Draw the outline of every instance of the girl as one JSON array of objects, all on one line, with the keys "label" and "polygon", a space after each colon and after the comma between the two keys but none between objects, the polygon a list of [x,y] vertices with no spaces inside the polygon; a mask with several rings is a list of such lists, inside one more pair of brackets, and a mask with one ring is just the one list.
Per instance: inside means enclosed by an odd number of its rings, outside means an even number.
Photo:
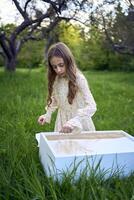
[{"label": "girl", "polygon": [[54,131],[58,132],[67,133],[85,131],[94,131],[95,129],[93,122],[91,118],[96,111],[96,104],[94,99],[89,89],[87,81],[83,74],[79,71],[77,67],[73,56],[69,48],[64,44],[64,43],[60,42],[53,45],[49,48],[47,57],[48,61],[48,97],[47,101],[46,114],[41,115],[38,119],[38,123],[42,125],[46,123],[50,123],[52,114],[58,107],[58,112]]}]

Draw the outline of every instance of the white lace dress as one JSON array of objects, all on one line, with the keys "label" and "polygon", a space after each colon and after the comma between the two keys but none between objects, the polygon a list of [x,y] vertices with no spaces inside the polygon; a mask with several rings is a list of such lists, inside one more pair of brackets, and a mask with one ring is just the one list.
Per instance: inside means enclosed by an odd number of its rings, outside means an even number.
[{"label": "white lace dress", "polygon": [[91,118],[94,114],[96,111],[96,104],[94,99],[88,86],[87,80],[86,79],[82,73],[78,71],[76,76],[76,80],[78,85],[78,90],[72,105],[68,103],[68,97],[67,99],[68,89],[68,79],[66,78],[60,78],[57,76],[53,86],[52,102],[50,106],[46,108],[47,113],[46,111],[45,118],[46,116],[46,122],[50,123],[52,113],[58,108],[58,112],[55,124],[55,128],[54,131],[60,131],[63,126],[63,125],[68,124],[74,127],[73,131],[75,132],[84,131],[89,131],[87,130],[94,131],[95,127]]}]

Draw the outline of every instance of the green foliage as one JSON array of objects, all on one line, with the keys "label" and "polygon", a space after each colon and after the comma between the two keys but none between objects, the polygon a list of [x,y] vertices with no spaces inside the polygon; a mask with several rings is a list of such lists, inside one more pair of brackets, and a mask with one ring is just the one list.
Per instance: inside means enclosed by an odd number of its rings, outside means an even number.
[{"label": "green foliage", "polygon": [[4,66],[4,59],[1,55],[0,58],[0,67]]},{"label": "green foliage", "polygon": [[69,46],[73,53],[76,60],[76,62],[78,66],[81,70],[88,70],[92,69],[99,70],[111,70],[130,71],[134,71],[134,64],[133,66],[134,59],[131,55],[120,54],[112,51],[109,46],[105,36],[103,32],[97,27],[93,25],[91,26],[90,27],[89,32],[85,33],[84,32],[82,28],[78,26],[73,26],[69,24],[61,23],[58,29],[59,33],[59,40],[64,42]]},{"label": "green foliage", "polygon": [[81,30],[79,26],[78,25],[74,25],[67,23],[67,24],[64,22],[62,22],[59,26],[59,38],[60,40],[65,42],[68,45],[74,50],[76,49],[74,49],[77,45],[79,46],[82,40],[81,37]]},{"label": "green foliage", "polygon": [[80,68],[82,66],[81,63],[82,62],[81,59],[81,49],[82,49],[81,47],[83,43],[83,38],[81,36],[81,30],[79,26],[77,25],[72,25],[68,23],[62,22],[59,27],[59,40],[66,43],[68,45],[72,52],[75,58],[77,64]]},{"label": "green foliage", "polygon": [[108,61],[109,68],[108,66],[109,70],[113,70],[113,71],[117,70],[124,71],[134,71],[134,58],[132,56],[128,55],[127,56],[122,54],[116,53],[111,52],[109,55],[109,63]]},{"label": "green foliage", "polygon": [[28,41],[23,47],[18,57],[18,60],[17,67],[23,68],[27,67],[25,68],[36,68],[40,66],[43,62],[44,56],[44,51],[45,43],[42,39],[42,41]]},{"label": "green foliage", "polygon": [[112,37],[113,35],[114,41],[117,44],[128,46],[130,48],[134,48],[134,39],[133,35],[134,31],[134,25],[133,20],[130,20],[130,16],[129,16],[130,14],[129,9],[127,15],[123,10],[120,3],[118,3],[117,7],[115,9],[116,16],[113,24],[111,28],[110,29]]},{"label": "green foliage", "polygon": [[[128,177],[119,179],[118,174],[113,175],[108,179],[104,179],[103,173],[96,174],[96,171],[91,171],[91,175],[87,178],[86,171],[83,171],[79,179],[75,181],[75,170],[70,174],[63,174],[63,180],[60,182],[51,178],[46,177],[39,160],[37,144],[35,138],[35,133],[43,131],[52,131],[54,127],[55,115],[53,116],[52,123],[45,126],[41,126],[37,124],[37,117],[44,112],[47,84],[46,79],[46,75],[43,68],[39,68],[34,70],[18,69],[16,74],[8,74],[0,70],[0,93],[1,97],[0,106],[0,115],[1,117],[0,126],[0,200],[24,200],[29,200],[34,199],[43,200],[47,199],[51,200],[55,199],[60,200],[66,199],[67,200],[88,200],[97,199],[102,200],[107,199],[111,200],[126,199],[134,199],[134,193],[133,187],[134,183],[134,174]],[[133,113],[134,107],[133,100],[134,96],[133,95],[134,73],[104,72],[89,72],[85,72],[85,73],[98,107],[97,113],[95,114],[93,119],[96,126],[97,130],[108,130],[121,129],[131,134],[134,133]]]},{"label": "green foliage", "polygon": [[85,68],[82,68],[87,70],[90,69],[103,70],[108,69],[108,50],[104,48],[103,42],[104,38],[103,34],[99,31],[99,29],[93,26],[92,27],[89,32],[86,36],[84,41],[81,53],[82,53],[83,63],[81,64],[84,64]]},{"label": "green foliage", "polygon": [[[7,37],[9,37],[11,33],[15,28],[16,26],[15,25],[11,23],[12,24],[5,24],[7,25],[0,24],[0,32],[6,32]],[[3,56],[2,57],[0,53],[0,68],[2,66],[4,66],[5,62]],[[2,51],[1,46],[0,44],[0,52]]]},{"label": "green foliage", "polygon": [[[92,24],[89,25],[89,30],[85,33],[83,28],[81,26],[74,24],[73,25],[69,23],[61,22],[54,30],[50,35],[53,44],[58,41],[64,42],[69,46],[73,53],[77,63],[78,67],[82,70],[88,70],[93,69],[97,70],[126,71],[134,71],[134,57],[126,54],[120,54],[112,51],[110,46],[103,31],[99,26]],[[44,64],[44,54],[47,41],[44,40],[40,41],[28,41],[23,47],[18,56],[17,63],[17,68],[36,68]],[[108,30],[113,37],[115,42],[125,41],[125,45],[133,44],[133,40],[132,33],[133,29],[131,25],[131,21],[128,22],[127,18],[123,12],[117,6],[117,15],[114,22],[107,21],[107,24],[110,24]],[[9,35],[15,27],[13,24],[8,24],[1,27]],[[4,65],[3,57],[0,57],[0,66]],[[21,37],[26,33],[24,32],[18,37]],[[123,26],[125,22],[125,27]]]},{"label": "green foliage", "polygon": [[0,27],[0,31],[1,31],[5,32],[8,37],[9,37],[12,32],[13,32],[16,27],[16,25],[12,23],[11,24],[7,24],[5,25],[1,24]]}]

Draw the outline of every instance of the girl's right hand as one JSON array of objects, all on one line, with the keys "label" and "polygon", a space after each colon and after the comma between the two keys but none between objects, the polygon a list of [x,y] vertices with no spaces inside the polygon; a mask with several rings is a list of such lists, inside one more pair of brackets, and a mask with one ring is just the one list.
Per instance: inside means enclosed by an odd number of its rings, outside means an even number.
[{"label": "girl's right hand", "polygon": [[46,121],[45,115],[41,115],[38,119],[38,123],[41,125],[43,125],[47,122]]}]

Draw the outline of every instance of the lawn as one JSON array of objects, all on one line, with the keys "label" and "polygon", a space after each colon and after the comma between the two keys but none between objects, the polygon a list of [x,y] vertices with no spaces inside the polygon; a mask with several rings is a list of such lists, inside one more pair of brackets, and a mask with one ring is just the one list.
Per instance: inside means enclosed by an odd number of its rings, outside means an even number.
[{"label": "lawn", "polygon": [[[61,182],[46,177],[39,160],[37,144],[35,138],[35,133],[43,131],[52,131],[54,127],[55,113],[53,116],[52,123],[45,126],[40,126],[37,122],[38,116],[44,113],[45,104],[47,92],[46,72],[42,68],[32,70],[20,69],[14,74],[5,73],[1,68],[0,73],[0,117],[1,115],[0,125],[0,199],[5,200],[11,199],[16,200],[43,200],[47,199],[62,200],[77,199],[84,200],[88,199],[103,200],[107,199],[110,200],[123,200],[134,199],[134,174],[128,177],[119,178],[117,173],[108,179],[104,179],[103,174],[99,176],[94,173],[93,172],[89,178],[83,175],[76,181],[72,175],[64,176]],[[97,130],[123,130],[134,136],[134,125],[133,121],[134,117],[134,73],[114,72],[100,72],[93,71],[84,73],[88,81],[92,92],[97,104],[97,111],[93,118]]]}]

